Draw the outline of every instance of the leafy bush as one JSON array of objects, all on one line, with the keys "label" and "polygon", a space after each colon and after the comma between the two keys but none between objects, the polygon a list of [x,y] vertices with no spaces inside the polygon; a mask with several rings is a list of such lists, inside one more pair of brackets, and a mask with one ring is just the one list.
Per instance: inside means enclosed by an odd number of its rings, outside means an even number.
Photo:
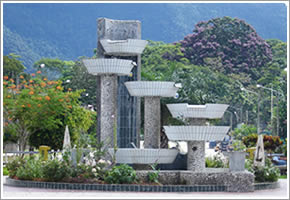
[{"label": "leafy bush", "polygon": [[266,158],[265,161],[265,166],[263,167],[257,167],[253,165],[253,160],[249,159],[246,159],[245,166],[246,169],[251,172],[255,175],[255,181],[258,182],[274,182],[278,180],[280,176],[280,169],[274,166],[269,158]]},{"label": "leafy bush", "polygon": [[59,160],[54,159],[53,160],[49,160],[45,162],[42,169],[43,177],[46,181],[58,181],[62,180],[62,179],[70,176],[71,172],[71,168],[66,163],[58,161]]},{"label": "leafy bush", "polygon": [[104,180],[106,183],[113,184],[122,184],[126,183],[128,184],[133,183],[137,181],[137,178],[135,170],[133,168],[126,164],[122,164],[118,166],[114,166],[110,171],[108,171]]},{"label": "leafy bush", "polygon": [[229,163],[224,162],[221,158],[217,156],[212,156],[214,157],[206,157],[205,159],[206,167],[209,168],[225,168],[229,167],[226,165]]},{"label": "leafy bush", "polygon": [[8,176],[9,174],[9,172],[7,168],[5,167],[3,167],[3,176]]},{"label": "leafy bush", "polygon": [[25,180],[32,180],[36,179],[43,178],[42,169],[43,161],[39,159],[34,159],[33,157],[28,159],[24,166],[20,166],[17,170],[16,176],[20,179]]},{"label": "leafy bush", "polygon": [[258,135],[259,134],[254,133],[252,134],[247,135],[249,136],[244,136],[242,139],[243,143],[247,146],[246,147],[250,148],[251,147],[255,147],[257,143]]},{"label": "leafy bush", "polygon": [[244,124],[239,128],[234,129],[233,135],[236,140],[242,140],[243,137],[246,136],[257,133],[257,128],[253,125],[248,125]]},{"label": "leafy bush", "polygon": [[95,174],[92,166],[80,163],[77,166],[72,169],[72,172],[71,177],[76,178],[74,177],[87,179],[90,178],[95,178]]},{"label": "leafy bush", "polygon": [[158,179],[160,170],[159,169],[157,170],[156,168],[157,164],[153,164],[155,165],[151,165],[151,167],[153,171],[154,172],[148,172],[148,178],[149,182],[159,183]]},{"label": "leafy bush", "polygon": [[244,143],[240,140],[234,140],[232,143],[232,147],[234,151],[245,151],[246,149],[246,147]]},{"label": "leafy bush", "polygon": [[[264,149],[270,151],[276,151],[282,146],[283,142],[280,138],[279,136],[272,136],[264,135],[263,138],[264,145]],[[257,142],[258,136],[257,134],[251,134],[242,138],[243,142],[247,147],[255,147]]]},{"label": "leafy bush", "polygon": [[24,166],[25,162],[25,160],[24,159],[20,157],[16,157],[16,158],[10,161],[6,164],[6,167],[9,173],[9,177],[13,178],[16,175],[18,168],[21,168],[19,167]]}]

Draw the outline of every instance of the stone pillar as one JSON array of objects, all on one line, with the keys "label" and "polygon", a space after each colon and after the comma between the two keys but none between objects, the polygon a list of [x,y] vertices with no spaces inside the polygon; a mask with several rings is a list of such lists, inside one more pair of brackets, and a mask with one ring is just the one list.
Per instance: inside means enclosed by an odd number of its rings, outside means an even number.
[{"label": "stone pillar", "polygon": [[160,144],[160,97],[145,97],[144,100],[144,148],[159,148]]},{"label": "stone pillar", "polygon": [[[131,142],[135,143],[136,146],[139,147],[139,141],[140,127],[138,123],[139,119],[141,119],[140,106],[140,98],[130,96],[128,91],[123,82],[141,80],[140,74],[141,72],[141,62],[139,62],[139,56],[113,56],[119,59],[127,59],[135,61],[139,65],[132,69],[133,77],[125,76],[118,77],[117,102],[118,117],[117,122],[118,147],[125,148],[132,148]],[[104,18],[100,18],[97,20],[98,26],[98,42],[97,46],[98,57],[110,58],[112,56],[105,55],[102,46],[99,41],[103,39],[117,40],[136,39],[141,39],[141,22],[137,20],[115,20]],[[97,108],[97,113],[100,113],[99,109],[100,105]],[[97,98],[101,96],[97,93]],[[98,121],[98,128],[100,125]],[[97,103],[100,101],[97,99]],[[97,132],[100,134],[100,131]]]},{"label": "stone pillar", "polygon": [[[188,145],[187,164],[187,169],[193,171],[204,171],[205,169],[205,141],[188,141]],[[189,121],[191,126],[205,126],[206,124],[206,119],[192,118],[190,118]]]},{"label": "stone pillar", "polygon": [[203,141],[189,141],[187,142],[188,146],[187,163],[187,169],[193,171],[204,171],[205,167],[205,142]]},{"label": "stone pillar", "polygon": [[[117,76],[115,75],[103,75],[99,77],[99,101],[100,99],[99,104],[100,104],[98,114],[98,128],[99,132],[98,137],[100,142],[104,142],[104,147],[109,148],[110,148],[114,147],[114,128],[116,131],[117,125],[116,126],[117,120]],[[108,154],[104,157],[108,158]]]}]

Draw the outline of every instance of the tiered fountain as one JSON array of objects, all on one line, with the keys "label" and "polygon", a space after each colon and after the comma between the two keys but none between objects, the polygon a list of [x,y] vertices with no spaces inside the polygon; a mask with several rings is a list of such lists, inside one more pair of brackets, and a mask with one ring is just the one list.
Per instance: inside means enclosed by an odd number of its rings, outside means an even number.
[{"label": "tiered fountain", "polygon": [[221,118],[229,105],[219,104],[193,105],[183,104],[166,104],[169,110],[174,118],[182,118],[189,119],[190,126],[164,126],[165,132],[169,140],[176,141],[187,141],[188,146],[187,163],[187,169],[194,171],[205,171],[205,142],[211,140],[222,141],[224,137],[229,130],[229,127],[225,126],[210,126],[206,125],[206,119],[214,119]]},{"label": "tiered fountain", "polygon": [[[160,149],[160,97],[175,97],[179,85],[172,82],[148,81],[141,81],[141,54],[148,42],[141,40],[141,33],[140,22],[134,21],[111,20],[107,19],[100,19],[98,29],[99,40],[98,45],[99,59],[87,59],[83,61],[85,65],[90,73],[98,76],[97,94],[98,130],[99,141],[104,142],[108,149],[109,154],[115,159],[116,163],[121,163],[132,164],[138,168],[144,169],[148,169],[148,164],[169,164],[174,161],[178,153],[178,149]],[[229,105],[217,104],[196,105],[180,104],[167,104],[168,107],[173,117],[181,117],[190,120],[190,126],[165,126],[165,131],[168,138],[173,141],[188,141],[188,157],[187,166],[188,170],[162,170],[159,174],[160,183],[173,185],[184,184],[191,186],[207,185],[208,186],[226,186],[226,191],[245,191],[243,192],[253,191],[254,175],[246,171],[237,171],[233,172],[227,169],[215,170],[205,170],[205,141],[212,140],[222,140],[228,131],[230,127],[218,126],[208,126],[206,120],[221,118]],[[138,123],[140,123],[140,97],[144,97],[145,116],[144,117],[144,149],[137,148],[139,142],[136,138],[138,134]],[[148,170],[137,170],[136,173],[139,178],[146,179]],[[113,148],[119,138],[124,139],[119,148]],[[132,142],[136,144],[135,148],[127,148]],[[126,78],[133,71],[133,79]],[[127,137],[133,135],[135,139],[131,140],[132,138],[127,139]],[[118,136],[123,136],[116,138],[116,128]],[[107,153],[106,158],[111,158]],[[125,130],[119,131],[125,126]],[[137,63],[137,67],[133,67]]]},{"label": "tiered fountain", "polygon": [[[111,148],[117,143],[116,138],[117,140],[117,122],[118,118],[117,114],[118,102],[117,98],[118,94],[118,76],[129,76],[133,67],[137,65],[136,63],[131,60],[123,59],[118,59],[115,57],[125,56],[129,57],[136,56],[140,55],[144,49],[148,42],[143,40],[135,39],[120,40],[116,40],[102,39],[99,44],[103,47],[98,47],[103,50],[104,58],[92,59],[83,59],[84,64],[88,70],[89,73],[95,75],[99,77],[99,85],[97,85],[98,91],[98,101],[99,105],[98,116],[98,133],[99,141],[104,143],[107,148]],[[113,57],[114,58],[106,58],[105,55]],[[106,159],[110,157],[109,155],[106,155]]]},{"label": "tiered fountain", "polygon": [[[116,155],[116,159],[117,163],[144,164],[155,164],[153,163],[163,164],[172,163],[177,155],[178,150],[174,149],[159,149],[160,143],[160,97],[174,97],[178,89],[173,82],[147,81],[132,81],[130,82],[126,82],[125,84],[131,96],[144,97],[144,110],[145,114],[144,119],[144,149],[131,149],[121,148],[117,150]],[[109,149],[110,152],[113,156],[113,149]]]}]

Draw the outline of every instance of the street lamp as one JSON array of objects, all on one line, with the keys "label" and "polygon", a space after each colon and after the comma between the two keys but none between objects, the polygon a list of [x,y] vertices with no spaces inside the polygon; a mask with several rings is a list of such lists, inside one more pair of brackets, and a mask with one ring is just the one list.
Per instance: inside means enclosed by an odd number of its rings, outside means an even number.
[{"label": "street lamp", "polygon": [[273,100],[274,92],[278,93],[277,94],[277,135],[279,135],[279,94],[283,96],[283,94],[279,92],[278,91],[273,89],[273,85],[271,83],[271,88],[268,88],[263,86],[259,84],[255,85],[258,87],[256,88],[260,88],[264,89],[272,91],[271,92],[271,126],[273,129],[273,106],[274,102]]},{"label": "street lamp", "polygon": [[260,93],[255,92],[244,88],[243,86],[241,89],[243,91],[244,91],[254,94],[258,96],[258,100],[257,113],[257,132],[259,135],[260,131],[260,98],[261,100],[260,96]]}]

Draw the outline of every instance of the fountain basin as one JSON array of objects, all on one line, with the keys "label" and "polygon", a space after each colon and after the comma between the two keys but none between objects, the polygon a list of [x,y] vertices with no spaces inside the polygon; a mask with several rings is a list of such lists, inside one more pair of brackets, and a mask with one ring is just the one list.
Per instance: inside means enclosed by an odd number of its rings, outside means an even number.
[{"label": "fountain basin", "polygon": [[105,54],[114,55],[128,56],[133,55],[138,55],[142,53],[145,47],[148,43],[146,40],[131,39],[123,40],[113,40],[105,39],[100,41],[105,51]]},{"label": "fountain basin", "polygon": [[137,96],[142,97],[146,96],[155,97],[153,96],[160,97],[173,97],[175,96],[177,91],[179,88],[175,86],[175,83],[173,82],[153,81],[132,81],[128,82],[125,82],[125,84],[131,96]]},{"label": "fountain basin", "polygon": [[228,105],[224,104],[215,104],[195,105],[190,105],[186,103],[182,103],[180,104],[167,104],[167,106],[169,110],[174,118],[182,117],[187,118],[197,118],[216,119],[221,118],[228,107]]},{"label": "fountain basin", "polygon": [[120,76],[123,75],[129,75],[131,71],[134,66],[131,60],[115,59],[107,59],[100,58],[102,59],[83,59],[82,61],[86,67],[89,73],[94,75],[111,74],[115,74]]},{"label": "fountain basin", "polygon": [[[163,164],[172,163],[175,159],[178,153],[178,149],[143,149],[123,148],[119,148],[116,153],[116,161],[117,163],[138,164],[152,164],[156,163]],[[115,155],[114,154],[114,150],[113,148],[109,148],[108,150],[111,156]]]},{"label": "fountain basin", "polygon": [[176,141],[207,141],[211,140],[222,141],[225,136],[229,130],[231,128],[227,126],[164,126],[165,132],[169,140]]}]

